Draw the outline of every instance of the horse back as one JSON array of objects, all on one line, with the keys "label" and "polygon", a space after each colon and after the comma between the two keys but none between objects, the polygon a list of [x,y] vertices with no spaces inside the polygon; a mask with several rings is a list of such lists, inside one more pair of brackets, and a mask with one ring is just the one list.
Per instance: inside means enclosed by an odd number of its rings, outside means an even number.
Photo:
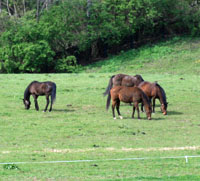
[{"label": "horse back", "polygon": [[147,82],[148,81],[144,81],[140,83],[138,87],[149,97],[153,97],[156,93],[156,87],[155,83]]},{"label": "horse back", "polygon": [[29,90],[31,94],[40,95],[49,95],[51,92],[53,88],[53,84],[55,84],[55,83],[48,81],[50,82],[38,82],[36,81],[32,83]]},{"label": "horse back", "polygon": [[114,76],[113,81],[113,85],[116,86],[121,86],[122,85],[122,81],[125,76],[128,76],[124,74],[118,74]]},{"label": "horse back", "polygon": [[112,87],[111,94],[112,100],[118,99],[123,102],[127,103],[134,102],[141,102],[142,98],[142,91],[137,87],[129,87],[121,86],[117,86],[113,88]]},{"label": "horse back", "polygon": [[141,75],[137,75],[133,76],[124,74],[118,74],[114,76],[113,82],[114,86],[124,86],[131,87],[136,85],[136,86],[143,81],[144,81]]},{"label": "horse back", "polygon": [[137,78],[133,76],[126,75],[126,77],[125,75],[123,79],[122,80],[121,85],[124,86],[130,87],[134,86],[136,81],[137,81]]}]

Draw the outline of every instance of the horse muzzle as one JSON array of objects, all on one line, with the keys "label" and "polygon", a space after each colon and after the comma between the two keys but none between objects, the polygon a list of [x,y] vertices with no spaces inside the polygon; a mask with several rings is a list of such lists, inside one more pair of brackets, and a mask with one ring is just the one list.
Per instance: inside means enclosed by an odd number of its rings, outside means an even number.
[{"label": "horse muzzle", "polygon": [[167,115],[167,112],[163,112],[163,115]]}]

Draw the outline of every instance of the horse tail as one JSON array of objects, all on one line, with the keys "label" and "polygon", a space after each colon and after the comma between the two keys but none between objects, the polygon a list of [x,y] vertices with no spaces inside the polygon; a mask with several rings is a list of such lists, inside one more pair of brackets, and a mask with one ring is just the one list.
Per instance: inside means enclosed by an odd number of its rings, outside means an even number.
[{"label": "horse tail", "polygon": [[56,98],[56,85],[57,84],[53,83],[53,88],[51,94],[51,100],[52,104],[55,102]]},{"label": "horse tail", "polygon": [[107,111],[110,105],[111,97],[110,91],[108,94],[106,106],[106,109]]},{"label": "horse tail", "polygon": [[110,78],[109,83],[106,89],[106,90],[103,94],[105,97],[108,93],[109,94],[110,91],[113,85],[113,84],[112,80],[115,75],[114,75]]}]

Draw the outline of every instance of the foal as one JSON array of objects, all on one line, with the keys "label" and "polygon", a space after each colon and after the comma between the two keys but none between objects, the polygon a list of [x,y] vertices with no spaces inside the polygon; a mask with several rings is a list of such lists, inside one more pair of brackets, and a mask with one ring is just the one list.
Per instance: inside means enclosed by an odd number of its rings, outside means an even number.
[{"label": "foal", "polygon": [[120,113],[119,109],[120,105],[120,101],[127,103],[132,103],[133,101],[133,109],[132,118],[134,118],[135,109],[137,109],[138,117],[139,120],[140,118],[139,108],[138,104],[142,102],[144,105],[146,112],[147,117],[150,121],[151,117],[151,111],[152,113],[151,106],[150,102],[148,98],[142,90],[137,87],[131,87],[117,86],[112,88],[108,96],[107,101],[106,107],[108,111],[108,109],[110,104],[110,100],[112,99],[112,108],[113,118],[116,119],[115,114],[115,106],[116,106],[118,114],[121,119],[123,118]]},{"label": "foal", "polygon": [[23,102],[25,106],[25,109],[29,109],[31,104],[30,99],[30,95],[32,95],[34,99],[35,104],[35,108],[38,112],[39,108],[37,100],[38,96],[42,96],[45,95],[46,97],[46,102],[47,100],[46,106],[44,110],[45,113],[47,109],[49,104],[49,96],[51,96],[51,103],[49,111],[50,113],[52,109],[52,106],[56,98],[56,84],[53,82],[47,81],[49,82],[42,82],[34,81],[29,84],[24,93],[24,97]]}]

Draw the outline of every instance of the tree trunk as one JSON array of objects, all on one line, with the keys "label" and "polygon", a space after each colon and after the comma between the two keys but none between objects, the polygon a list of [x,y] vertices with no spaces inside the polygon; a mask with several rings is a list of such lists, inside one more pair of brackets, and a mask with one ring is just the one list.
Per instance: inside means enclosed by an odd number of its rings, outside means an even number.
[{"label": "tree trunk", "polygon": [[37,9],[36,14],[37,22],[39,22],[39,16],[40,4],[40,0],[37,0]]},{"label": "tree trunk", "polygon": [[11,14],[9,6],[9,0],[7,0],[7,8],[9,16],[11,16]]},{"label": "tree trunk", "polygon": [[0,0],[0,14],[2,11],[2,1]]},{"label": "tree trunk", "polygon": [[23,4],[24,14],[26,13],[26,5],[25,0],[23,0]]},{"label": "tree trunk", "polygon": [[16,5],[16,2],[14,0],[14,14],[17,18],[18,16]]},{"label": "tree trunk", "polygon": [[90,15],[90,9],[92,2],[92,0],[87,0],[87,17],[91,16]]}]

